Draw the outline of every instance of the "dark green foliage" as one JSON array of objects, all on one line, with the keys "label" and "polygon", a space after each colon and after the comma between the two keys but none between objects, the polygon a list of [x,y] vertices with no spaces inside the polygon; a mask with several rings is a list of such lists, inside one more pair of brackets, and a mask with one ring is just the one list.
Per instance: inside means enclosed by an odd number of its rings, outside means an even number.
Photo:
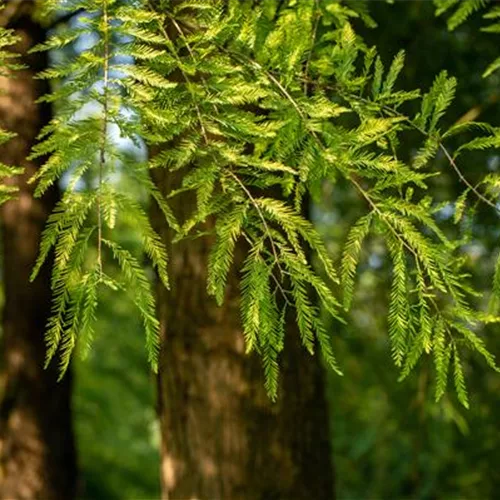
[{"label": "dark green foliage", "polygon": [[463,23],[474,13],[481,9],[491,1],[489,0],[433,0],[437,8],[436,15],[440,15],[446,12],[451,12],[447,21],[448,29],[453,30]]},{"label": "dark green foliage", "polygon": [[[496,34],[500,33],[500,6],[495,6],[491,7],[492,0],[433,0],[436,7],[436,15],[441,15],[444,13],[450,13],[447,21],[448,29],[453,30],[463,24],[475,12],[483,10],[487,7],[489,8],[483,16],[490,24],[480,29],[486,32]],[[489,64],[483,74],[484,77],[489,76],[500,68],[500,57],[499,57]]]},{"label": "dark green foliage", "polygon": [[[496,34],[500,33],[500,7],[497,6],[490,9],[484,16],[485,19],[491,20],[491,24],[483,29],[483,31],[490,32]],[[499,57],[493,61],[484,72],[483,76],[487,77],[500,68],[500,57]]]},{"label": "dark green foliage", "polygon": [[[117,301],[113,290],[103,289],[99,297],[99,313],[95,327],[98,332],[92,350],[84,361],[77,360],[74,365],[75,381],[74,393],[75,431],[77,435],[82,486],[81,499],[115,499],[160,498],[160,489],[158,473],[159,442],[160,438],[154,408],[155,392],[143,347],[141,318],[130,299],[126,298]],[[118,235],[116,239],[132,241],[136,250],[140,249],[140,242],[129,230]],[[117,266],[107,266],[112,276],[119,272]]]}]

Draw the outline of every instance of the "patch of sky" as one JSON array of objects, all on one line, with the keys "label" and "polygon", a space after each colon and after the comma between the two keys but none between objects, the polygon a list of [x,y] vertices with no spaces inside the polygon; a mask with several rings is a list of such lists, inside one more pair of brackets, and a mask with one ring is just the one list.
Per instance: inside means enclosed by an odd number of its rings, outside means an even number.
[{"label": "patch of sky", "polygon": [[443,221],[449,219],[454,215],[455,211],[455,205],[452,203],[447,203],[447,204],[443,206],[440,210],[436,212],[436,219]]},{"label": "patch of sky", "polygon": [[312,221],[318,224],[326,226],[330,226],[336,223],[339,219],[339,214],[334,210],[326,210],[322,207],[314,203],[311,209],[311,217]]},{"label": "patch of sky", "polygon": [[498,170],[500,165],[500,156],[498,155],[491,155],[493,156],[489,156],[487,162],[487,169],[493,172]]},{"label": "patch of sky", "polygon": [[368,263],[371,268],[376,269],[380,269],[383,265],[383,259],[377,254],[373,253],[369,256],[368,261]]}]

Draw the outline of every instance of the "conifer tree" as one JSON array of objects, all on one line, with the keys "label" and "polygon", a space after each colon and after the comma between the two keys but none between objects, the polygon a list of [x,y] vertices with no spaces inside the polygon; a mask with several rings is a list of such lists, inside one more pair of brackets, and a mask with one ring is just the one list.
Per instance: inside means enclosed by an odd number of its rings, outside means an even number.
[{"label": "conifer tree", "polygon": [[[150,361],[157,368],[160,329],[147,272],[140,266],[140,257],[112,239],[115,224],[131,224],[141,236],[144,250],[161,280],[159,297],[168,296],[167,249],[174,242],[172,275],[178,288],[178,265],[206,280],[207,291],[223,309],[209,311],[215,321],[225,308],[233,308],[237,286],[245,353],[257,353],[262,360],[264,384],[270,399],[278,398],[280,358],[295,336],[284,327],[292,317],[303,349],[311,354],[317,350],[332,370],[341,373],[325,323],[326,315],[340,323],[352,300],[361,248],[367,237],[382,240],[392,261],[392,283],[389,295],[388,328],[392,358],[404,379],[425,355],[435,363],[435,397],[439,400],[447,388],[449,372],[460,403],[469,406],[461,359],[464,348],[478,353],[493,370],[499,370],[482,337],[482,324],[499,321],[496,315],[477,310],[461,252],[462,241],[453,241],[440,226],[437,214],[443,206],[425,191],[434,176],[432,160],[441,154],[465,186],[462,196],[454,201],[457,224],[464,218],[464,207],[479,200],[494,209],[498,179],[489,175],[481,186],[474,186],[463,176],[459,164],[462,152],[499,146],[500,134],[496,128],[484,123],[461,123],[445,131],[441,121],[454,96],[457,81],[443,70],[429,89],[398,90],[397,79],[404,65],[405,52],[398,52],[387,69],[373,46],[369,48],[353,29],[356,18],[373,25],[364,2],[297,0],[292,2],[216,0],[188,1],[50,0],[46,9],[83,10],[79,25],[55,35],[35,50],[48,50],[70,44],[84,34],[97,35],[91,48],[41,74],[41,78],[62,82],[45,100],[58,102],[59,113],[43,131],[31,157],[50,156],[34,178],[39,196],[65,174],[69,184],[45,231],[33,279],[53,247],[56,255],[52,274],[53,314],[47,326],[48,361],[58,356],[64,374],[74,347],[85,349],[92,336],[100,287],[128,291],[143,318]],[[305,195],[319,197],[324,181],[340,184],[355,192],[365,204],[365,211],[348,233],[341,262],[334,264],[314,226],[303,216]],[[169,230],[156,223],[166,241],[154,230],[134,192],[117,191],[113,175],[127,176],[154,201]],[[129,162],[114,141],[111,129],[136,142],[143,140],[156,154],[146,163]],[[404,162],[397,152],[408,133],[418,134],[422,144],[410,161]],[[463,132],[478,134],[455,151],[449,151],[447,141]],[[123,270],[118,280],[106,274],[106,260],[115,259]],[[207,266],[190,262],[190,250],[208,258]],[[167,454],[163,471],[178,478]],[[163,311],[160,303],[160,319],[178,320]],[[182,338],[186,358],[191,339]],[[178,389],[174,372],[166,379]],[[163,350],[170,336],[162,332]],[[150,181],[150,169],[159,182]]]},{"label": "conifer tree", "polygon": [[[2,240],[2,281],[5,298],[2,314],[2,381],[0,411],[0,497],[22,499],[69,499],[74,496],[76,487],[76,470],[70,406],[71,375],[57,385],[57,368],[43,370],[45,353],[44,330],[51,307],[50,267],[43,268],[41,279],[35,283],[30,283],[29,278],[37,254],[43,227],[57,200],[58,192],[54,187],[38,200],[33,199],[33,189],[26,183],[41,165],[37,160],[26,160],[36,137],[49,118],[50,108],[44,104],[37,104],[36,100],[48,91],[46,85],[35,79],[36,73],[47,67],[46,54],[28,55],[30,48],[44,40],[45,30],[31,18],[33,11],[33,2],[8,2],[5,10],[0,12],[0,25],[10,27],[0,33],[0,124],[3,131],[1,137],[9,140],[0,146],[0,169],[2,177],[1,201],[6,201],[0,209]],[[20,176],[22,167],[26,172]]]},{"label": "conifer tree", "polygon": [[[245,240],[233,241],[224,232],[233,218],[231,214],[218,223],[213,215],[209,215],[200,228],[202,235],[172,244],[175,233],[166,223],[161,211],[157,209],[151,214],[162,238],[169,243],[171,292],[157,285],[158,314],[161,326],[161,347],[158,379],[160,424],[162,433],[162,488],[165,496],[177,498],[197,497],[246,498],[333,498],[333,475],[323,372],[319,357],[311,358],[301,347],[295,318],[289,313],[281,318],[283,332],[287,334],[282,361],[282,380],[279,400],[274,405],[265,393],[257,355],[245,353],[239,308],[246,315],[240,296],[239,269],[243,267],[248,245]],[[222,251],[213,245],[215,240],[232,247],[236,264],[224,271],[228,292],[218,291],[219,302],[224,294],[222,307],[206,296],[207,281],[219,278],[214,256]],[[200,177],[197,193],[183,192],[172,198],[171,205],[180,224],[188,224],[205,195]],[[152,171],[161,192],[182,190],[185,172],[196,168],[194,157],[181,169],[171,173],[159,167]],[[156,147],[151,162],[161,162],[184,140],[191,140],[190,130],[183,129],[177,137]],[[182,52],[183,42],[182,25],[165,18],[165,31]],[[186,84],[185,76],[171,75],[181,87]],[[202,77],[194,71],[189,78],[198,83]],[[263,295],[257,298],[263,305],[267,299],[264,286]],[[202,24],[190,29],[203,30],[206,25]],[[217,177],[212,175],[208,182],[217,183]],[[186,62],[192,64],[192,56],[187,53]],[[222,148],[223,137],[215,138]],[[280,189],[273,189],[274,194],[280,195]],[[163,7],[156,2],[160,13]]]}]

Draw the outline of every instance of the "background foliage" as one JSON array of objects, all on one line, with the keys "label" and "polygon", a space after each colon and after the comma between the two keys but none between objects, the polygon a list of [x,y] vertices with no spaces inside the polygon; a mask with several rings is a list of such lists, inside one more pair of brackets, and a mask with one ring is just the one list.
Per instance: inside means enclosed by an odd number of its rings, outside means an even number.
[{"label": "background foliage", "polygon": [[[384,312],[387,301],[387,264],[375,241],[363,257],[358,292],[348,326],[340,332],[341,340],[335,344],[339,358],[345,360],[345,378],[331,378],[330,387],[332,434],[340,498],[366,498],[366,490],[375,498],[462,498],[467,499],[494,498],[500,485],[500,474],[497,467],[500,457],[498,426],[500,403],[500,383],[498,375],[481,369],[474,358],[466,360],[472,408],[464,413],[448,395],[438,404],[432,403],[429,373],[432,367],[425,363],[404,385],[397,382],[397,372],[386,364],[388,350]],[[486,80],[480,76],[498,54],[498,36],[479,31],[485,24],[479,11],[450,34],[444,17],[435,18],[432,2],[396,2],[392,5],[374,1],[369,8],[379,25],[377,29],[363,31],[363,36],[378,47],[384,61],[389,61],[396,46],[406,49],[407,63],[401,75],[403,89],[430,85],[436,72],[444,69],[458,78],[457,96],[446,117],[449,126],[464,116],[498,125],[500,113],[500,74],[494,73]],[[466,247],[469,267],[475,269],[474,285],[483,290],[488,289],[499,247],[498,213],[478,203],[470,242]],[[324,204],[316,210],[318,222],[330,239],[330,251],[338,253],[349,224],[360,210],[357,200],[340,189],[325,191]],[[492,152],[471,154],[460,161],[465,175],[474,184],[487,172],[496,172],[500,166],[498,156]],[[444,158],[439,156],[434,167],[444,169],[445,174],[433,188],[438,199],[452,199],[460,193],[463,186]],[[498,327],[490,327],[487,331],[493,354],[500,356]],[[451,222],[453,211],[448,207],[442,213],[442,218]],[[404,145],[410,152],[414,147],[411,138]]]},{"label": "background foliage", "polygon": [[[81,488],[87,499],[160,498],[159,472],[159,447],[160,439],[155,409],[155,381],[150,369],[144,349],[141,321],[129,299],[117,300],[114,293],[104,293],[100,306],[100,313],[96,328],[99,334],[87,359],[83,361],[78,359],[76,363],[74,406],[76,417],[75,429],[78,441],[80,462],[83,472]],[[140,245],[132,231],[124,231],[119,238],[126,244]]]}]

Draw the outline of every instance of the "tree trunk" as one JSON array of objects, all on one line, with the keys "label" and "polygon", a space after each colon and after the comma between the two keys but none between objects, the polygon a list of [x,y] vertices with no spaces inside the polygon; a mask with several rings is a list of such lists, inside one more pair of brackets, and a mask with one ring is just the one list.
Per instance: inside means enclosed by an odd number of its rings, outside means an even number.
[{"label": "tree trunk", "polygon": [[[170,250],[171,292],[159,285],[157,289],[158,310],[161,323],[161,349],[158,381],[160,422],[162,439],[161,474],[163,497],[173,499],[315,499],[320,500],[333,498],[333,473],[323,375],[318,356],[310,357],[299,344],[299,334],[293,321],[289,322],[285,350],[282,357],[281,389],[277,403],[273,404],[265,394],[260,359],[244,354],[244,342],[240,324],[238,272],[233,268],[228,281],[229,287],[223,307],[219,307],[206,294],[207,259],[211,242],[209,238],[200,238],[170,245],[171,235],[158,211],[153,211],[153,221]],[[178,175],[157,171],[154,178],[163,192],[169,192]],[[173,199],[173,208],[181,221],[190,211],[190,201],[181,197]]]},{"label": "tree trunk", "polygon": [[0,78],[0,89],[4,94],[0,96],[0,123],[5,129],[18,133],[17,137],[0,148],[0,160],[7,164],[24,166],[27,173],[10,180],[21,189],[16,200],[7,202],[0,208],[3,242],[3,279],[5,295],[3,314],[2,359],[2,400],[0,404],[0,499],[60,499],[69,500],[75,496],[76,465],[71,416],[71,378],[68,374],[60,383],[56,382],[57,366],[44,371],[43,365],[45,353],[44,332],[51,301],[50,270],[47,265],[34,283],[29,283],[29,276],[37,254],[41,231],[58,198],[58,189],[53,189],[42,199],[33,199],[33,187],[26,182],[40,165],[37,161],[27,161],[26,157],[40,129],[50,119],[50,109],[45,105],[35,104],[35,100],[48,90],[46,84],[33,78],[35,72],[47,66],[46,54],[27,55],[27,51],[34,45],[43,41],[45,34],[43,29],[31,20],[34,1],[20,2],[16,12],[6,11],[13,16],[8,27],[15,29],[22,39],[15,48],[27,68],[19,72],[15,79]]}]

